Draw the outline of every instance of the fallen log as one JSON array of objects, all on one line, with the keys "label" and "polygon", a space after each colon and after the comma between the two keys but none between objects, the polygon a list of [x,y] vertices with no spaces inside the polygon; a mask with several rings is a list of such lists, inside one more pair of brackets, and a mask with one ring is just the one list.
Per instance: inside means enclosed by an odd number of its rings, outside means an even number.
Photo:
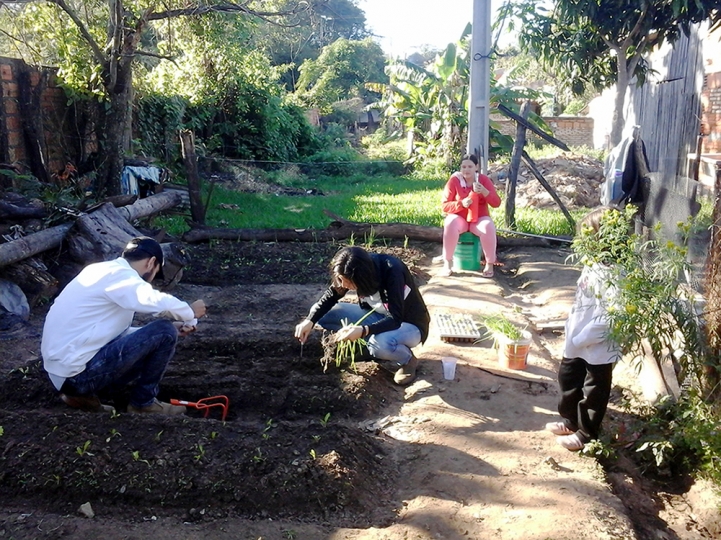
[{"label": "fallen log", "polygon": [[27,200],[25,197],[12,193],[0,194],[0,219],[7,220],[21,220],[35,218],[42,218],[47,217],[47,213],[42,203]]},{"label": "fallen log", "polygon": [[237,241],[263,241],[282,242],[287,241],[310,242],[319,242],[348,239],[352,236],[358,237],[369,236],[397,239],[408,239],[421,241],[442,242],[442,229],[438,227],[423,226],[399,223],[383,224],[368,224],[351,222],[325,212],[335,219],[327,228],[322,230],[310,229],[218,229],[198,228],[190,230],[183,235],[183,240],[190,243],[208,241],[212,239],[221,239]]},{"label": "fallen log", "polygon": [[123,218],[130,222],[153,215],[176,206],[182,202],[182,197],[180,193],[176,191],[168,191],[159,193],[143,199],[139,199],[131,205],[122,207],[118,209]]},{"label": "fallen log", "polygon": [[61,225],[43,230],[6,243],[0,244],[0,266],[12,264],[58,246],[61,244],[68,231],[73,227],[73,223],[66,223]]},{"label": "fallen log", "polygon": [[[371,224],[353,222],[340,217],[325,209],[324,213],[333,219],[327,229],[318,230],[314,229],[230,229],[196,228],[186,232],[183,236],[184,241],[190,243],[196,243],[213,240],[282,242],[286,241],[309,242],[322,242],[334,240],[344,240],[353,236],[360,239],[369,237],[421,241],[442,243],[442,227],[423,226],[401,223],[392,223],[388,224],[376,223]],[[498,236],[498,246],[502,247],[515,246],[546,246],[551,245],[548,240],[537,238],[509,238]]]},{"label": "fallen log", "polygon": [[21,288],[27,299],[30,308],[34,307],[42,300],[54,297],[57,292],[59,285],[58,280],[47,271],[47,267],[39,260],[31,257],[15,264],[3,267],[0,271],[0,278],[13,282]]},{"label": "fallen log", "polygon": [[130,225],[121,212],[110,203],[106,203],[91,213],[80,215],[76,220],[74,229],[69,240],[70,253],[72,257],[80,262],[87,263],[107,260],[117,257],[129,240],[136,236],[141,236],[140,232]]}]

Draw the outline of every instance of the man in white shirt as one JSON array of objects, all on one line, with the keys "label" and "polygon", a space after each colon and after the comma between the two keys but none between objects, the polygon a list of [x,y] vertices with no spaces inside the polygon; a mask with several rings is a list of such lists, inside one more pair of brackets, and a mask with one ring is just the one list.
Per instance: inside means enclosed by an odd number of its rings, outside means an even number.
[{"label": "man in white shirt", "polygon": [[[178,336],[194,331],[198,319],[207,311],[202,299],[189,304],[152,288],[151,281],[162,272],[163,254],[160,245],[150,237],[137,237],[130,240],[119,259],[89,265],[63,289],[50,308],[44,325],[41,348],[45,368],[51,381],[67,405],[89,411],[105,410],[96,394],[101,390],[117,390],[130,386],[131,392],[128,412],[138,413],[183,414],[186,408],[158,401],[156,397],[167,365],[174,354]],[[176,321],[160,319],[140,327],[130,327],[136,312],[152,314],[168,312]]]}]

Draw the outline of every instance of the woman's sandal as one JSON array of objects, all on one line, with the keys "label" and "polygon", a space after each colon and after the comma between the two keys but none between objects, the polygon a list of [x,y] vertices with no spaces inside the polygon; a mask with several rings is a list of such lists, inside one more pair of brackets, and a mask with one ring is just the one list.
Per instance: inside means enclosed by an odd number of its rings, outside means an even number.
[{"label": "woman's sandal", "polygon": [[486,266],[482,272],[481,275],[486,278],[492,278],[494,275],[494,269],[492,265],[490,269]]}]

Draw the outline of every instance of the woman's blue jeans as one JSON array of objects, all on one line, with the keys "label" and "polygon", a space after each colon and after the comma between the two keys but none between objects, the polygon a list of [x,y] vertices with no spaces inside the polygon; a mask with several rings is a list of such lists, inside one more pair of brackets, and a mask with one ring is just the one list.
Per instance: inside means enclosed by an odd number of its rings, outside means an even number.
[{"label": "woman's blue jeans", "polygon": [[169,320],[156,320],[131,333],[118,337],[100,349],[87,364],[84,371],[73,377],[66,379],[65,383],[81,395],[92,395],[101,390],[116,391],[132,385],[130,404],[136,407],[144,407],[152,404],[159,391],[159,384],[165,372],[167,365],[174,354],[179,332]]},{"label": "woman's blue jeans", "polygon": [[[398,329],[372,335],[366,339],[369,352],[375,358],[395,362],[400,365],[408,363],[413,355],[411,349],[421,343],[421,331],[413,324],[404,322]],[[318,321],[318,325],[329,331],[337,331],[346,324],[370,325],[384,318],[383,314],[363,309],[357,303],[340,302]],[[370,313],[361,323],[357,322],[368,313]]]}]

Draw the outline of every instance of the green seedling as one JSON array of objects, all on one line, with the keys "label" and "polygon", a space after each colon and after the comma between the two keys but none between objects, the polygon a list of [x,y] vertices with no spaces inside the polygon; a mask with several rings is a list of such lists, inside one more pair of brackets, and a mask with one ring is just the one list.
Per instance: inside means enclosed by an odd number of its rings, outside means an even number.
[{"label": "green seedling", "polygon": [[110,436],[106,438],[106,443],[109,443],[111,439],[115,437],[116,436],[121,436],[120,432],[115,429],[111,429],[110,434]]},{"label": "green seedling", "polygon": [[321,436],[319,435],[313,435],[312,438],[315,443],[317,443],[321,440]]},{"label": "green seedling", "polygon": [[262,433],[262,437],[264,440],[268,440],[270,438],[270,434],[268,433],[271,429],[275,427],[275,424],[273,424],[273,420],[269,419],[266,423],[265,427]]},{"label": "green seedling", "polygon": [[317,459],[316,458],[316,451],[313,449],[311,449],[309,453],[313,460]]},{"label": "green seedling", "polygon": [[132,453],[131,454],[134,461],[137,461],[145,463],[148,465],[150,465],[149,461],[145,460],[146,459],[141,459],[139,451],[132,451]]},{"label": "green seedling", "polygon": [[369,233],[366,238],[366,244],[365,244],[368,249],[371,249],[376,241],[376,237],[375,230],[372,226]]},{"label": "green seedling", "polygon": [[326,428],[331,416],[331,413],[329,412],[324,415],[324,416],[320,421],[322,427],[325,428]]},{"label": "green seedling", "polygon": [[164,431],[163,429],[156,434],[154,438],[155,442],[160,442],[161,437]]},{"label": "green seedling", "polygon": [[[349,359],[351,369],[355,370],[355,356],[361,353],[363,347],[367,345],[367,341],[362,338],[352,341],[336,341],[336,354],[335,358],[336,366],[339,367],[344,359]],[[361,324],[375,310],[371,310],[352,325],[355,326],[360,326]],[[352,326],[347,319],[342,320],[343,327]],[[321,360],[325,371],[327,367],[328,360],[324,359]]]},{"label": "green seedling", "polygon": [[256,454],[252,457],[253,462],[257,463],[261,463],[262,462],[266,459],[262,452],[262,451],[259,446],[257,449],[256,447]]},{"label": "green seedling", "polygon": [[215,440],[218,436],[218,432],[213,431],[212,433],[211,431],[210,438],[211,440]]},{"label": "green seedling", "polygon": [[92,456],[94,455],[88,451],[88,447],[89,448],[91,444],[91,440],[87,440],[82,447],[76,447],[76,453],[81,457],[85,455]]},{"label": "green seedling", "polygon": [[202,444],[198,443],[196,446],[198,452],[194,457],[195,461],[200,461],[205,455],[205,450]]}]

